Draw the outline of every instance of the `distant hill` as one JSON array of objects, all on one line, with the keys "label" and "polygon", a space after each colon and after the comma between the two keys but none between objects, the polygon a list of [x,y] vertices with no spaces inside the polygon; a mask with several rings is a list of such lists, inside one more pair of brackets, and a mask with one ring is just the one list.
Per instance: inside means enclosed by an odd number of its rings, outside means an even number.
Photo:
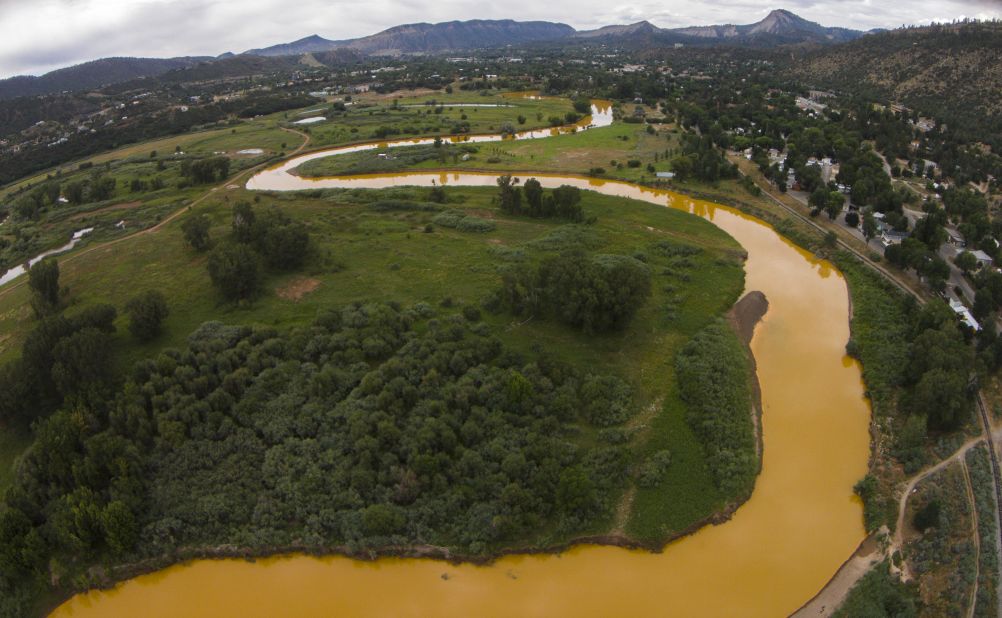
[{"label": "distant hill", "polygon": [[165,59],[145,58],[123,58],[117,57],[97,60],[53,71],[41,76],[19,76],[0,80],[0,100],[26,96],[33,96],[57,93],[64,91],[76,91],[93,89],[101,86],[140,78],[157,76],[172,70],[193,66],[210,58],[203,57],[185,57]]},{"label": "distant hill", "polygon": [[373,55],[392,55],[414,53],[431,53],[493,47],[564,38],[576,32],[573,28],[565,24],[539,21],[521,22],[510,20],[467,20],[433,24],[421,23],[397,26],[369,36],[345,41],[333,41],[315,35],[293,42],[245,52],[250,55],[270,56],[316,52],[339,48],[346,48]]},{"label": "distant hill", "polygon": [[309,53],[327,51],[343,45],[345,43],[326,39],[315,34],[289,43],[275,45],[264,48],[248,50],[242,55],[261,56],[270,56],[299,55]]},{"label": "distant hill", "polygon": [[884,100],[897,102],[946,118],[950,118],[973,131],[987,128],[989,122],[998,130],[1002,130],[1002,24],[989,22],[902,29],[866,36],[844,45],[803,53],[794,53],[783,71],[790,77],[817,87],[867,95]]},{"label": "distant hill", "polygon": [[772,47],[784,45],[827,45],[847,42],[863,36],[863,32],[844,28],[828,27],[806,20],[787,10],[774,10],[760,22],[744,25],[718,25],[663,29],[644,21],[629,25],[609,26],[599,29],[575,33],[572,38],[578,40],[599,40],[634,48],[672,45],[678,43],[686,45],[707,46],[727,45],[732,46]]},{"label": "distant hill", "polygon": [[827,27],[804,19],[789,11],[780,9],[771,12],[762,20],[756,23],[747,25],[725,25],[683,28],[665,31],[672,34],[701,39],[705,41],[734,43],[738,44],[815,43],[841,43],[855,39],[865,34],[860,31],[834,27]]},{"label": "distant hill", "polygon": [[573,34],[573,38],[582,39],[588,39],[644,35],[657,34],[665,31],[647,21],[641,21],[632,24],[624,25],[615,25],[607,26],[593,30],[579,31]]}]

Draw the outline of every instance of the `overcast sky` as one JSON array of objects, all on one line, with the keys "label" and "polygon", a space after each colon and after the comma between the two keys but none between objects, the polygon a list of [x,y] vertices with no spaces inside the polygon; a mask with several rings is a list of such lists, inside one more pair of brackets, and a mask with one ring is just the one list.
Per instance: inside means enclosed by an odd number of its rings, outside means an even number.
[{"label": "overcast sky", "polygon": [[719,0],[711,2],[684,0],[508,0],[501,2],[467,0],[0,0],[0,78],[20,74],[40,74],[52,69],[102,57],[119,56],[166,57],[188,55],[211,55],[292,41],[315,33],[334,40],[368,35],[397,24],[479,18],[560,21],[581,29],[645,19],[661,27],[756,22],[774,8],[784,8],[824,25],[865,29],[952,20],[965,17],[1002,18],[1002,0],[783,0]]}]

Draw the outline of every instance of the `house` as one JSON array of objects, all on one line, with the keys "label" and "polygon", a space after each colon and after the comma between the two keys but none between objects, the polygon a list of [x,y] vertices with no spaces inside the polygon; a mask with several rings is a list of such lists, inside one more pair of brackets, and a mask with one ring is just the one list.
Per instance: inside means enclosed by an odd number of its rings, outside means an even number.
[{"label": "house", "polygon": [[896,230],[890,228],[886,228],[881,232],[880,239],[881,244],[886,248],[892,245],[900,244],[904,239],[909,237],[909,233]]},{"label": "house", "polygon": [[951,308],[964,323],[975,331],[980,331],[981,327],[980,326],[968,309],[963,303],[956,299],[951,298],[949,304]]},{"label": "house", "polygon": [[953,245],[961,249],[966,247],[966,242],[963,237],[959,232],[954,229],[946,228],[949,238],[949,242]]},{"label": "house", "polygon": [[992,265],[993,261],[992,257],[990,256],[982,250],[979,249],[972,252],[978,263],[979,267],[990,266]]},{"label": "house", "polygon": [[672,179],[676,176],[674,172],[656,172],[656,177],[660,179]]}]

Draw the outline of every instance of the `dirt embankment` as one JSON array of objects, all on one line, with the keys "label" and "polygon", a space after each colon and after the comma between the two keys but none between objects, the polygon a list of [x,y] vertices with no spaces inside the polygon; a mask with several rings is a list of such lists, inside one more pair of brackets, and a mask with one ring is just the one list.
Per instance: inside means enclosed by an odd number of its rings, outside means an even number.
[{"label": "dirt embankment", "polygon": [[752,393],[752,407],[753,427],[756,443],[756,452],[760,463],[763,449],[761,426],[762,403],[761,398],[761,390],[757,375],[757,368],[754,356],[751,351],[750,345],[756,326],[765,315],[768,309],[768,301],[763,293],[759,291],[752,291],[743,296],[732,308],[727,315],[730,324],[745,347],[749,364],[749,381]]},{"label": "dirt embankment", "polygon": [[746,346],[750,345],[755,327],[768,311],[768,301],[763,293],[759,291],[752,291],[743,296],[732,308],[728,315],[728,317],[742,341]]}]

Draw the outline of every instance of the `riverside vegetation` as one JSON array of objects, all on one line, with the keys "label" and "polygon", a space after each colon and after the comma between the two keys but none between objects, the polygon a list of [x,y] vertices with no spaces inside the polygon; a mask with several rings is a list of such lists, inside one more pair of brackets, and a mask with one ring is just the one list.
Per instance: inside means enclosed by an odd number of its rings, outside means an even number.
[{"label": "riverside vegetation", "polygon": [[[3,368],[4,390],[25,396],[4,401],[7,425],[33,425],[34,443],[20,461],[0,512],[0,583],[5,613],[24,613],[46,599],[113,578],[114,566],[167,555],[181,547],[232,546],[262,553],[279,546],[354,552],[430,544],[473,558],[487,558],[506,548],[543,548],[609,531],[621,497],[632,484],[650,495],[629,512],[629,538],[653,547],[744,495],[757,467],[753,441],[729,445],[739,469],[720,466],[725,440],[752,434],[747,359],[734,333],[713,320],[734,302],[742,287],[741,250],[726,234],[692,215],[567,188],[545,191],[530,180],[519,188],[503,177],[497,190],[439,188],[308,192],[299,195],[219,196],[167,226],[162,244],[132,239],[116,246],[114,265],[81,262],[55,270],[52,260],[35,267],[38,283],[0,297],[1,304],[22,302],[33,286],[56,295],[44,317],[22,316],[14,336],[23,354]],[[676,352],[702,366],[732,368],[727,380],[674,370]],[[644,409],[672,425],[670,434],[649,434],[630,423]],[[163,260],[166,266],[143,293],[126,283],[135,271]],[[311,292],[293,298],[284,291],[305,279],[316,281]],[[733,414],[707,424],[701,412],[719,407]],[[683,496],[667,480],[688,477]]]}]

